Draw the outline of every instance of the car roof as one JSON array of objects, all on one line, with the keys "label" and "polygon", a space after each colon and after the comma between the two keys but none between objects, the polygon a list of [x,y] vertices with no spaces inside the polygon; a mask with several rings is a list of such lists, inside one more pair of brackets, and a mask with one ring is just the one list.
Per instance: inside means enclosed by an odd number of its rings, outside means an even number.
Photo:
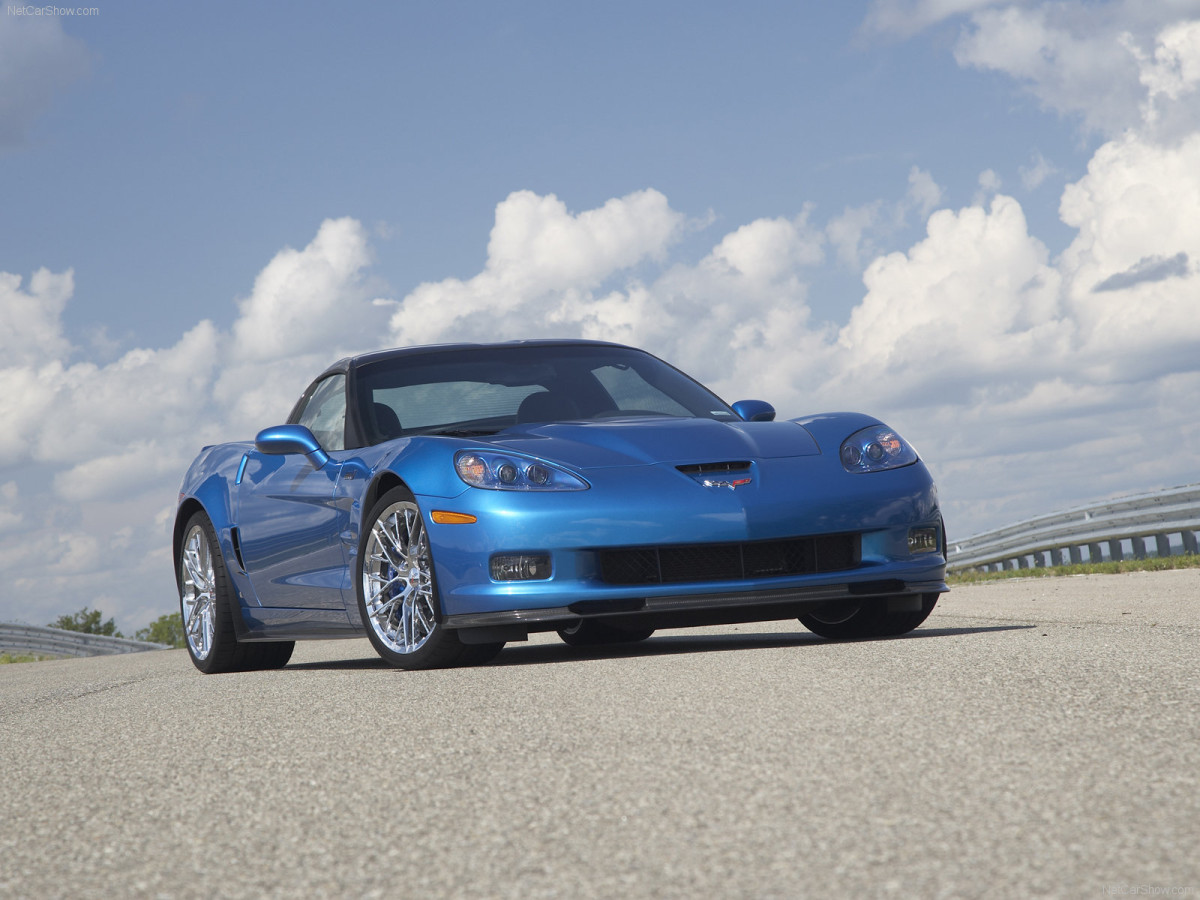
[{"label": "car roof", "polygon": [[619,343],[595,340],[573,339],[537,339],[487,343],[445,343],[379,350],[344,358],[330,365],[322,375],[338,371],[344,371],[364,365],[386,360],[431,354],[437,354],[462,350],[497,350],[544,346],[609,347],[627,349],[637,349]]}]

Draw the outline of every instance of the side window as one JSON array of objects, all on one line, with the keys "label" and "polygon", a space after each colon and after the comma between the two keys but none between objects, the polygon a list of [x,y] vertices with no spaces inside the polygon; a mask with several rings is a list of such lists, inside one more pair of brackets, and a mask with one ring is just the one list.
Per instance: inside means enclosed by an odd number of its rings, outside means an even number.
[{"label": "side window", "polygon": [[346,393],[346,377],[342,374],[335,374],[321,381],[311,395],[298,418],[298,423],[309,428],[325,450],[336,451],[345,449]]}]

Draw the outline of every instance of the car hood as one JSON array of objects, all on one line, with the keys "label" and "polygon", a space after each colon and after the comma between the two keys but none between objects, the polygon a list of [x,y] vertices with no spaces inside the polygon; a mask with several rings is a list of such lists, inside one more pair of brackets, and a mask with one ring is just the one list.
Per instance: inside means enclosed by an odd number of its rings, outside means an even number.
[{"label": "car hood", "polygon": [[597,421],[552,423],[520,426],[509,429],[485,441],[494,447],[561,462],[581,469],[646,465],[655,463],[690,464],[818,455],[821,449],[806,428],[794,422],[724,422],[711,419],[662,417],[632,417]]}]

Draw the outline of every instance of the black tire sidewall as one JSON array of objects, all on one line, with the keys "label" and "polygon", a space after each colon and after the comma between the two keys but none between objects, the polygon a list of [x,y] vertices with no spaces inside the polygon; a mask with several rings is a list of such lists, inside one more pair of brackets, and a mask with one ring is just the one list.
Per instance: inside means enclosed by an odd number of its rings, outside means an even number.
[{"label": "black tire sidewall", "polygon": [[914,630],[928,618],[937,602],[938,594],[921,594],[922,606],[921,610],[888,612],[886,597],[876,597],[864,599],[855,613],[843,621],[834,623],[824,622],[811,615],[800,615],[799,620],[806,628],[822,637],[833,640],[857,640],[898,636]]},{"label": "black tire sidewall", "polygon": [[599,646],[608,644],[635,643],[649,638],[655,630],[651,628],[636,628],[624,629],[607,623],[585,619],[567,629],[560,629],[556,632],[565,644],[575,647]]}]

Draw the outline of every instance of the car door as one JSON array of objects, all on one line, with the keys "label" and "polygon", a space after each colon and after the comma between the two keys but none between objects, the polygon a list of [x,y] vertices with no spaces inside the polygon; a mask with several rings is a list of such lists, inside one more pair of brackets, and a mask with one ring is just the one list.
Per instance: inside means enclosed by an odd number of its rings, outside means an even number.
[{"label": "car door", "polygon": [[337,372],[316,382],[307,393],[297,423],[307,426],[331,457],[320,469],[305,454],[268,455],[253,448],[248,454],[239,489],[239,536],[243,563],[262,606],[302,609],[344,609],[342,589],[347,586],[346,556],[340,536],[348,527],[348,504],[335,502],[345,441],[346,375]]}]

